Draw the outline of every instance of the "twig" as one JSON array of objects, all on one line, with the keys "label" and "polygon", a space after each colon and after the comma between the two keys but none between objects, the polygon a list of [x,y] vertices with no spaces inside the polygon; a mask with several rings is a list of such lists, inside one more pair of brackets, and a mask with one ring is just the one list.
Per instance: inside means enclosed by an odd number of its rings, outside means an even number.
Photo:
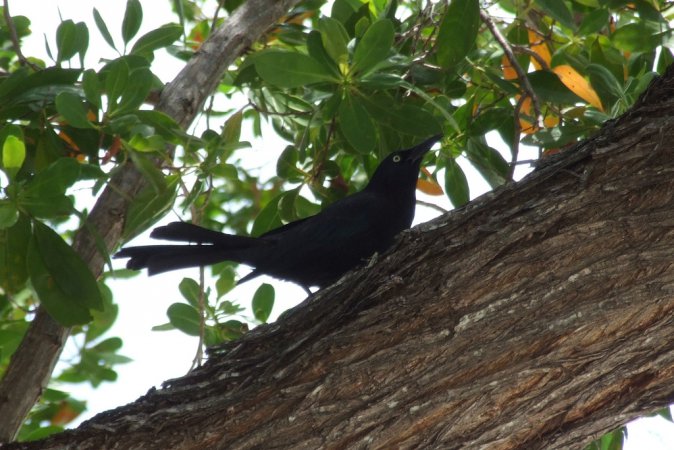
[{"label": "twig", "polygon": [[522,88],[525,94],[531,98],[534,108],[538,128],[543,128],[543,117],[538,99],[534,92],[534,91],[525,72],[516,59],[512,48],[495,24],[492,19],[484,10],[480,10],[480,16],[482,20],[489,29],[496,40],[502,48],[511,65],[516,72]]},{"label": "twig", "polygon": [[549,69],[549,65],[539,54],[527,47],[519,45],[513,45],[512,47],[514,52],[525,54],[535,59],[543,69]]},{"label": "twig", "polygon": [[26,65],[37,71],[42,69],[37,65],[28,60],[23,54],[21,49],[20,44],[14,23],[10,14],[8,3],[8,0],[3,0],[3,12],[4,18],[8,28],[11,41],[15,52],[19,61],[22,65]]},{"label": "twig", "polygon": [[514,129],[512,146],[511,151],[511,163],[510,163],[506,181],[512,181],[513,179],[519,152],[520,136],[521,130],[520,115],[522,106],[527,98],[527,95],[522,95],[518,100],[515,107],[515,113],[513,119],[513,125]]},{"label": "twig", "polygon": [[263,108],[259,106],[253,102],[249,100],[248,105],[252,107],[256,112],[266,115],[271,115],[283,117],[286,116],[294,116],[309,115],[313,113],[310,111],[296,111],[292,110],[288,112],[284,112],[270,111]]},{"label": "twig", "polygon": [[433,203],[417,199],[416,202],[418,205],[425,206],[440,212],[441,213],[446,213],[450,210],[445,209],[440,206]]}]

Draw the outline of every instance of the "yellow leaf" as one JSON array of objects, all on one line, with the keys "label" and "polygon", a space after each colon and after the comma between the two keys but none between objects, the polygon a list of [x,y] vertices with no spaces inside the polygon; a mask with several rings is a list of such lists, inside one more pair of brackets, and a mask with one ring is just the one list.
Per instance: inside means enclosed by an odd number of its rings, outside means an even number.
[{"label": "yellow leaf", "polygon": [[573,92],[588,103],[603,112],[603,107],[597,93],[585,79],[585,78],[569,65],[561,65],[553,68],[553,72],[558,75],[563,84]]},{"label": "yellow leaf", "polygon": [[506,80],[518,79],[516,72],[510,63],[506,55],[502,55],[502,61],[501,61],[504,78]]},{"label": "yellow leaf", "polygon": [[[528,30],[528,37],[530,45],[531,50],[537,54],[546,64],[549,68],[551,61],[551,55],[547,45],[546,44],[544,39],[535,32],[529,29]],[[531,60],[534,66],[537,70],[541,70],[543,68],[539,62],[536,58],[532,57]]]}]

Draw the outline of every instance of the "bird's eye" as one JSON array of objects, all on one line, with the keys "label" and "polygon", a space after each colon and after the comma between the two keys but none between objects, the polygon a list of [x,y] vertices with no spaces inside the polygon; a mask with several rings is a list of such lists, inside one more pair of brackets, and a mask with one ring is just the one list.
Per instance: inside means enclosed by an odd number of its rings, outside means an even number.
[{"label": "bird's eye", "polygon": [[394,163],[395,161],[396,163],[401,161],[401,157],[399,155],[395,155],[395,157],[394,155],[392,159]]}]

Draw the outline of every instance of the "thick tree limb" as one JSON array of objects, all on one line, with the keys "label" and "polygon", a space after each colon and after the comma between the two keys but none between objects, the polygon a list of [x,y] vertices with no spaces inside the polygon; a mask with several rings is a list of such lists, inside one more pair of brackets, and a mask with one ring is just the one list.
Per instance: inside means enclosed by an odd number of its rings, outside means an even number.
[{"label": "thick tree limb", "polygon": [[[185,128],[191,123],[209,95],[213,93],[227,67],[293,6],[300,0],[248,0],[239,7],[223,26],[214,32],[176,78],[164,90],[157,108],[171,116]],[[4,378],[0,384],[0,442],[5,442],[13,439],[30,409],[36,402],[49,379],[69,333],[68,329],[55,322],[43,309],[39,309],[36,316],[19,348],[13,356]],[[97,232],[108,252],[119,246],[128,205],[127,199],[134,198],[146,184],[146,180],[130,164],[113,177],[88,217],[89,227]],[[85,226],[77,233],[73,246],[96,276],[101,274],[104,264],[104,256],[99,253],[96,239]]]},{"label": "thick tree limb", "polygon": [[396,251],[323,291],[270,325],[259,327],[239,340],[212,352],[211,360],[188,376],[169,381],[162,390],[152,390],[132,404],[100,414],[78,428],[41,442],[10,445],[8,449],[197,448],[428,448],[553,449],[580,448],[590,440],[631,419],[667,405],[674,399],[674,148],[674,72],[671,68],[626,116],[605,125],[597,136],[554,158],[519,183],[509,185],[404,235]]}]

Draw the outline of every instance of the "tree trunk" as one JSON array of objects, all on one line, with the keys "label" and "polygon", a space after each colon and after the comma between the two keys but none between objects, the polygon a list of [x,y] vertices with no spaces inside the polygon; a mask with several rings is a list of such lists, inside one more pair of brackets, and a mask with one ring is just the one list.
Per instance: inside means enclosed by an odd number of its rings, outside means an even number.
[{"label": "tree trunk", "polygon": [[[206,99],[214,92],[227,68],[271,26],[300,0],[248,0],[235,11],[226,23],[214,32],[180,73],[162,92],[157,109],[169,115],[186,129],[201,110]],[[4,377],[0,383],[0,442],[10,441],[15,437],[26,416],[45,388],[68,337],[70,330],[53,320],[43,308],[39,308],[21,344],[13,356]],[[130,163],[114,175],[87,218],[88,226],[80,228],[72,245],[96,277],[102,273],[106,258],[100,251],[100,242],[104,244],[107,251],[111,251],[121,244],[123,227],[130,199],[134,198],[149,183]],[[96,236],[92,235],[91,230],[96,230]]]},{"label": "tree trunk", "polygon": [[507,186],[405,234],[395,251],[323,290],[270,325],[259,327],[240,339],[212,352],[208,362],[189,376],[170,381],[129,405],[100,414],[76,429],[37,443],[8,445],[7,449],[196,448],[450,448],[531,449],[578,448],[623,423],[674,401],[674,151],[674,69],[655,82],[628,115],[606,124],[596,136],[549,160],[521,182]]}]

